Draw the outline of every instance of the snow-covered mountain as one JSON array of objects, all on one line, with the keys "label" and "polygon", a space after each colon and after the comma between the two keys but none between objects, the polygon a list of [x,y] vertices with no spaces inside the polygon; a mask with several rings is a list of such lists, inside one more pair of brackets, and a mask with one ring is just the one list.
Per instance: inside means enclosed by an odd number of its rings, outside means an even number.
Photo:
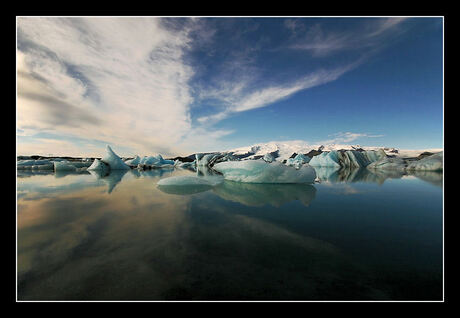
[{"label": "snow-covered mountain", "polygon": [[291,141],[273,141],[265,143],[261,143],[250,146],[232,149],[225,152],[233,152],[234,155],[242,155],[251,154],[244,159],[251,159],[255,157],[263,156],[268,153],[276,153],[278,156],[274,159],[278,161],[286,160],[294,153],[300,154],[298,153],[306,154],[313,150],[329,151],[336,150],[355,150],[359,149],[366,150],[375,150],[384,149],[385,153],[389,155],[394,155],[400,157],[416,157],[424,152],[430,152],[434,153],[442,151],[442,148],[414,150],[404,149],[399,149],[390,147],[376,146],[371,147],[369,146],[351,145],[343,144],[313,145],[301,140],[295,140]]}]

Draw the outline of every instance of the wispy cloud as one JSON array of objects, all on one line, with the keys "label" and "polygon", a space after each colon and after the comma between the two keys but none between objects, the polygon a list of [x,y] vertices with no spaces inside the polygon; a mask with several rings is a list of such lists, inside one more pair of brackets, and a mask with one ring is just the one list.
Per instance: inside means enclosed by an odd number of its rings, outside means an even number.
[{"label": "wispy cloud", "polygon": [[[293,42],[289,47],[293,49],[309,51],[314,57],[324,57],[333,54],[349,50],[359,50],[364,48],[375,49],[384,45],[383,38],[389,33],[394,33],[403,30],[397,27],[408,18],[398,17],[394,18],[383,18],[375,19],[370,22],[366,21],[364,25],[359,29],[351,30],[324,30],[323,26],[319,23],[312,26],[307,29],[302,23],[300,18],[286,24],[287,28],[292,31],[293,38]],[[301,28],[306,32],[298,32]]]},{"label": "wispy cloud", "polygon": [[238,85],[234,82],[229,82],[228,86],[222,85],[221,90],[213,90],[212,95],[208,95],[220,100],[224,106],[224,110],[214,114],[198,118],[198,122],[212,124],[222,120],[235,113],[241,112],[263,107],[285,99],[298,92],[334,81],[344,74],[362,63],[361,59],[347,65],[330,70],[321,70],[308,74],[301,78],[286,84],[272,85],[256,89],[247,89],[250,83],[244,82],[239,82]]},{"label": "wispy cloud", "polygon": [[325,140],[315,142],[318,144],[344,144],[349,143],[361,138],[379,138],[385,136],[383,135],[376,135],[365,133],[343,132],[332,134],[328,136],[332,137],[332,138]]}]

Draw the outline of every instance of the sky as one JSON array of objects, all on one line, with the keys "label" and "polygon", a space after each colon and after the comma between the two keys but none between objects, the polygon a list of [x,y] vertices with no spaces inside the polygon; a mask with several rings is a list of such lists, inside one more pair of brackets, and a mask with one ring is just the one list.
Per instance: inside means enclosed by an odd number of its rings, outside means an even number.
[{"label": "sky", "polygon": [[16,130],[18,155],[102,156],[108,143],[121,156],[161,154],[165,156],[187,155],[198,152],[226,150],[273,141],[302,140],[310,144],[358,144],[362,146],[384,146],[408,149],[443,148],[443,20],[438,17],[323,18],[319,17],[218,17],[17,17],[17,117]]}]

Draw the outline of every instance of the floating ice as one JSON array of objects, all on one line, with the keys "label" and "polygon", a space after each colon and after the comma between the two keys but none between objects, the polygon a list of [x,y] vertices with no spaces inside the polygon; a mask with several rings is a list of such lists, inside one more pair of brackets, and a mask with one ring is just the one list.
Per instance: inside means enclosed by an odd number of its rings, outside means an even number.
[{"label": "floating ice", "polygon": [[138,164],[152,166],[156,166],[158,167],[164,165],[173,165],[175,161],[171,160],[166,160],[159,154],[155,156],[144,156],[138,163]]},{"label": "floating ice", "polygon": [[316,177],[315,170],[307,164],[298,169],[283,164],[278,162],[268,163],[264,161],[256,160],[247,160],[243,161],[229,161],[216,164],[213,169],[223,174],[225,179],[239,182],[252,183],[313,183]]},{"label": "floating ice", "polygon": [[86,170],[91,171],[107,171],[111,168],[109,166],[100,160],[99,159],[95,159],[91,166]]},{"label": "floating ice", "polygon": [[340,168],[338,152],[334,150],[329,152],[324,152],[312,158],[309,163],[310,166],[329,167],[335,167]]},{"label": "floating ice", "polygon": [[175,167],[182,168],[186,169],[193,168],[196,166],[196,161],[190,162],[182,162],[178,160],[176,160],[174,164]]},{"label": "floating ice", "polygon": [[136,154],[135,158],[125,161],[126,164],[129,165],[137,166],[140,162],[141,158],[137,155]]},{"label": "floating ice", "polygon": [[443,152],[438,153],[410,163],[407,167],[407,170],[413,170],[434,171],[439,171],[443,170]]},{"label": "floating ice", "polygon": [[76,167],[68,162],[54,162],[54,170],[57,171],[76,171]]},{"label": "floating ice", "polygon": [[286,164],[286,165],[291,166],[295,166],[293,167],[299,168],[304,164],[309,162],[311,159],[310,157],[303,154],[298,154],[293,158],[291,158],[287,159]]},{"label": "floating ice", "polygon": [[199,166],[208,166],[213,160],[222,155],[219,153],[214,153],[210,154],[197,154],[195,155],[196,159],[196,165]]},{"label": "floating ice", "polygon": [[406,162],[401,158],[395,157],[394,158],[388,157],[389,158],[384,158],[378,161],[373,162],[368,165],[367,168],[370,169],[374,169],[393,170],[404,170],[406,166]]},{"label": "floating ice", "polygon": [[24,166],[31,166],[44,165],[48,165],[53,163],[49,160],[21,160],[17,161],[17,167]]},{"label": "floating ice", "polygon": [[121,158],[113,152],[113,151],[109,145],[106,146],[107,153],[102,159],[103,162],[109,165],[111,170],[129,170],[130,168],[129,166],[125,164]]},{"label": "floating ice", "polygon": [[273,156],[269,153],[268,153],[263,156],[263,160],[270,163],[274,161],[275,160]]}]

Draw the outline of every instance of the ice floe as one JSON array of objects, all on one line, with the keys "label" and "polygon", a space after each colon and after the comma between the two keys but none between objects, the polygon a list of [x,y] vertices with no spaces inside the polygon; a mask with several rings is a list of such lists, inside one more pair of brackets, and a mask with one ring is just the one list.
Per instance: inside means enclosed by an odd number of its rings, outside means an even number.
[{"label": "ice floe", "polygon": [[91,165],[91,166],[86,169],[89,171],[107,171],[111,168],[109,166],[100,160],[99,159],[95,159]]},{"label": "ice floe", "polygon": [[107,145],[106,149],[107,153],[106,154],[101,160],[103,162],[109,165],[110,169],[113,170],[128,170],[131,168],[126,164],[125,164],[121,158],[117,155],[113,151],[109,145]]},{"label": "ice floe", "polygon": [[373,169],[392,170],[405,170],[406,165],[406,161],[404,159],[397,157],[387,157],[380,160],[371,163],[366,167],[369,169]]},{"label": "ice floe", "polygon": [[407,170],[413,170],[434,171],[439,171],[443,170],[443,152],[441,152],[427,157],[425,157],[419,160],[410,162],[407,167]]},{"label": "ice floe", "polygon": [[213,169],[223,174],[225,179],[239,182],[252,183],[313,183],[316,177],[315,170],[307,164],[298,169],[283,164],[278,162],[268,163],[262,160],[247,160],[243,161],[230,161],[218,163],[212,167]]}]

